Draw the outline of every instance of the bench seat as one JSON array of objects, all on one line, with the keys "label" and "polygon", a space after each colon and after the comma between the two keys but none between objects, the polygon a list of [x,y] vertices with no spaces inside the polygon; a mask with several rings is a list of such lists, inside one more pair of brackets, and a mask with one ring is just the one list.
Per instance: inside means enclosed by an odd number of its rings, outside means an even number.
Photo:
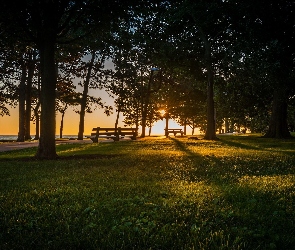
[{"label": "bench seat", "polygon": [[165,135],[168,136],[169,136],[170,133],[174,134],[175,137],[178,133],[179,133],[182,137],[184,133],[183,133],[182,129],[169,129],[168,127],[168,131],[166,128],[165,131]]}]

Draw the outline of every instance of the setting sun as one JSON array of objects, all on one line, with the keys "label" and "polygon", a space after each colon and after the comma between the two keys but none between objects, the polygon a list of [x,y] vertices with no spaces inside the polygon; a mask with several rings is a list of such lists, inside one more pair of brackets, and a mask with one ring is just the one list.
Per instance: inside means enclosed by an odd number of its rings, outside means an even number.
[{"label": "setting sun", "polygon": [[163,118],[164,114],[165,116],[166,111],[164,110],[160,110],[159,112]]}]

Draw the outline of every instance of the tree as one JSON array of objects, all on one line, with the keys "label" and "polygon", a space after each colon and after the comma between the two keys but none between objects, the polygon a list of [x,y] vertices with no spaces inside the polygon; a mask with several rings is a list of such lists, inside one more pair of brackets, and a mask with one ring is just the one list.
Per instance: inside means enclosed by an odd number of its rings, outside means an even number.
[{"label": "tree", "polygon": [[272,100],[271,116],[269,120],[269,125],[265,137],[280,138],[289,138],[290,134],[288,130],[287,121],[287,106],[291,96],[294,95],[294,59],[295,55],[294,40],[294,26],[295,22],[293,17],[295,8],[294,1],[284,0],[275,2],[263,1],[256,2],[252,1],[239,1],[238,3],[232,2],[240,8],[235,8],[235,15],[232,16],[235,20],[234,25],[243,37],[243,40],[240,41],[244,49],[240,49],[252,62],[257,60],[257,65],[262,62],[261,58],[263,58],[263,68],[260,64],[261,73],[268,82],[264,86],[265,89],[273,91]]},{"label": "tree", "polygon": [[121,111],[125,117],[124,121],[129,125],[135,125],[138,130],[139,125],[139,121],[141,117],[142,132],[140,136],[145,137],[145,130],[147,122],[148,111],[152,93],[155,92],[154,87],[156,86],[155,81],[156,78],[154,72],[158,70],[151,67],[150,57],[148,56],[152,53],[146,53],[146,47],[137,39],[138,23],[137,25],[137,19],[133,22],[129,22],[121,23],[120,26],[114,36],[112,49],[113,51],[112,60],[114,64],[114,68],[111,73],[111,79],[106,87],[106,88],[110,95],[116,98],[115,102],[117,109],[116,127],[118,122],[119,114]]},{"label": "tree", "polygon": [[222,119],[224,123],[232,126],[226,126],[225,132],[232,132],[239,129],[241,126],[245,130],[249,129],[254,132],[262,132],[266,129],[269,116],[272,91],[269,87],[269,81],[262,72],[264,71],[265,63],[263,57],[259,59],[250,55],[249,58],[245,54],[245,47],[243,47],[244,52],[237,52],[233,59],[232,57],[230,63],[230,76],[226,76],[226,81],[222,82],[217,82],[215,90],[215,97],[217,113],[217,118],[220,122]]},{"label": "tree", "polygon": [[19,129],[17,141],[19,142],[23,142],[25,139],[26,134],[25,131],[25,107],[26,88],[26,83],[25,85],[26,79],[26,72],[27,74],[26,67],[25,63],[22,59],[20,63],[21,71],[21,76],[18,90],[19,100]]},{"label": "tree", "polygon": [[[22,82],[25,89],[25,75],[21,76],[19,69],[19,63],[18,50],[14,43],[10,44],[1,43],[2,41],[0,40],[2,47],[0,47],[0,88],[1,92],[0,96],[1,100],[1,112],[0,110],[1,115],[10,115],[9,111],[8,106],[12,107],[16,106],[19,95],[19,89],[17,86],[18,82]],[[24,140],[24,132],[25,134],[24,125],[24,113],[23,111],[21,123],[22,121],[23,133],[22,140]],[[23,99],[25,104],[25,93],[23,90]]]},{"label": "tree", "polygon": [[61,114],[62,115],[60,125],[60,131],[59,129],[61,139],[63,136],[63,129],[64,119],[65,113],[69,106],[74,106],[79,105],[80,94],[76,92],[75,91],[75,87],[76,88],[70,80],[69,82],[62,78],[61,77],[57,83],[57,92],[56,96],[57,96],[56,108]]},{"label": "tree", "polygon": [[205,74],[207,79],[207,123],[205,138],[211,140],[217,139],[216,134],[215,119],[214,96],[214,83],[217,77],[223,70],[222,59],[230,43],[229,25],[230,27],[229,18],[227,12],[227,1],[179,1],[169,7],[166,17],[167,31],[170,35],[165,41],[175,48],[173,53],[175,60],[177,60],[180,66],[186,65],[190,69],[189,73],[193,75],[197,81],[200,80],[202,81]]},{"label": "tree", "polygon": [[27,140],[31,139],[30,131],[31,113],[32,108],[31,106],[32,92],[32,87],[35,70],[37,61],[37,52],[34,48],[30,48],[27,54],[28,54],[27,69],[26,91],[26,106],[25,125],[25,140]]},{"label": "tree", "polygon": [[[118,81],[113,87],[118,87],[114,92],[120,95],[118,110],[122,111],[125,117],[124,122],[129,125],[135,125],[137,129],[141,124],[141,137],[145,137],[146,131],[146,127],[152,125],[153,118],[152,111],[154,105],[153,101],[153,97],[160,88],[162,83],[161,76],[161,71],[155,66],[159,65],[156,61],[159,51],[158,49],[159,35],[162,31],[158,16],[162,10],[162,1],[150,1],[148,5],[135,10],[133,17],[124,23],[121,23],[115,37],[114,54],[113,59],[116,69],[116,77]],[[123,83],[124,88],[121,87]]]},{"label": "tree", "polygon": [[288,120],[289,129],[291,132],[295,132],[295,95],[291,97],[290,100],[288,108],[288,115],[289,113]]},{"label": "tree", "polygon": [[30,129],[31,116],[32,88],[35,68],[37,62],[36,55],[37,57],[36,50],[28,47],[15,53],[17,57],[17,65],[16,72],[19,71],[20,73],[20,77],[18,90],[19,108],[19,131],[17,141],[31,140]]},{"label": "tree", "polygon": [[57,43],[73,42],[82,37],[86,37],[93,29],[109,29],[110,24],[116,21],[121,16],[129,11],[125,12],[127,5],[124,6],[122,2],[102,1],[98,2],[89,0],[85,1],[58,0],[48,1],[23,1],[16,5],[13,2],[5,0],[2,7],[2,12],[9,12],[1,20],[1,26],[4,22],[9,28],[5,30],[10,36],[16,38],[25,42],[26,39],[31,40],[36,44],[40,54],[41,88],[41,127],[39,144],[36,156],[38,158],[44,158],[53,159],[57,157],[55,147],[55,93],[57,76],[55,64],[55,55]]},{"label": "tree", "polygon": [[10,115],[9,109],[7,108],[5,104],[6,100],[5,98],[1,93],[0,95],[0,116],[9,115]]},{"label": "tree", "polygon": [[[109,78],[105,87],[106,91],[108,92],[111,97],[115,98],[115,103],[117,115],[116,114],[115,128],[117,128],[120,114],[121,112],[125,115],[130,114],[134,103],[133,104],[134,91],[136,91],[136,86],[133,84],[136,83],[137,73],[135,69],[132,64],[131,65],[129,59],[130,54],[126,50],[122,51],[122,48],[116,48],[115,46],[114,50],[115,50],[114,54],[115,56],[113,59],[114,65],[114,69],[108,70]],[[129,125],[132,125],[132,122],[129,122]]]},{"label": "tree", "polygon": [[206,95],[203,91],[198,88],[200,88],[197,83],[193,83],[192,80],[185,78],[187,82],[183,82],[178,85],[175,92],[178,93],[177,102],[177,106],[176,104],[171,112],[170,110],[172,116],[180,125],[184,126],[186,130],[186,126],[190,126],[192,130],[193,135],[195,128],[199,127],[199,128],[203,127],[206,120]]},{"label": "tree", "polygon": [[[100,50],[98,51],[92,50],[90,53],[90,59],[88,62],[82,61],[77,66],[76,71],[76,75],[83,79],[79,83],[83,88],[82,97],[80,101],[81,108],[79,113],[80,117],[79,126],[78,139],[83,141],[84,127],[84,120],[86,109],[90,105],[88,96],[89,88],[101,88],[103,79],[102,71],[104,67],[105,57],[104,51]],[[100,101],[100,97],[99,100],[95,101],[98,105]]]}]

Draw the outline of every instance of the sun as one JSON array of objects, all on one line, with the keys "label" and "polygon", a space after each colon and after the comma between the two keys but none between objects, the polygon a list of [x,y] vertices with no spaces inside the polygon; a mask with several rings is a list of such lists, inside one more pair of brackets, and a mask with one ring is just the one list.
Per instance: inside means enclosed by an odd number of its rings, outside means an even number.
[{"label": "sun", "polygon": [[165,110],[159,110],[160,115],[163,116],[167,113],[166,112]]}]

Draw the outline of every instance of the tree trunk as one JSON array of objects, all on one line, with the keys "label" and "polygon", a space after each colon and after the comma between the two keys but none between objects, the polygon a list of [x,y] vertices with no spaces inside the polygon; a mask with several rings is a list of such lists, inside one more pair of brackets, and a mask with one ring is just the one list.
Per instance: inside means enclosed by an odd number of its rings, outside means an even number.
[{"label": "tree trunk", "polygon": [[137,105],[136,114],[136,119],[135,123],[136,129],[136,136],[138,136],[139,122],[139,105]]},{"label": "tree trunk", "polygon": [[34,110],[35,119],[36,121],[35,136],[34,140],[39,140],[40,136],[39,137],[40,133],[40,121],[39,108],[41,104],[40,102],[40,98],[41,94],[40,95],[41,86],[40,88],[41,83],[40,82],[41,78],[40,74],[40,70],[39,69],[38,78],[38,95],[39,101],[38,101],[36,106]]},{"label": "tree trunk", "polygon": [[119,117],[121,110],[121,103],[119,99],[118,104],[117,113],[116,117],[115,126],[115,131],[116,141],[119,141],[118,127]]},{"label": "tree trunk", "polygon": [[80,118],[79,125],[78,140],[83,140],[84,128],[84,124],[85,112],[87,104],[87,100],[89,85],[91,77],[91,72],[94,64],[95,56],[95,51],[92,51],[92,55],[91,60],[88,65],[88,69],[85,81],[84,82],[84,86],[81,103]]},{"label": "tree trunk", "polygon": [[145,134],[146,126],[146,113],[143,109],[142,116],[142,123],[141,121],[142,125],[141,123],[142,129],[141,136],[139,137],[144,138],[146,133]]},{"label": "tree trunk", "polygon": [[166,110],[166,112],[165,119],[166,117],[165,124],[165,136],[168,137],[169,135],[168,131],[169,127],[169,114]]},{"label": "tree trunk", "polygon": [[35,135],[34,140],[39,140],[40,126],[40,120],[39,111],[40,103],[39,101],[34,110],[35,120],[36,129],[35,130]]},{"label": "tree trunk", "polygon": [[64,114],[62,114],[62,117],[60,127],[60,139],[64,138],[63,137],[63,118]]},{"label": "tree trunk", "polygon": [[207,127],[204,139],[211,140],[215,140],[217,139],[216,134],[215,122],[214,113],[214,104],[213,95],[214,97],[213,90],[213,74],[212,69],[208,69],[207,67],[208,80],[207,91]]},{"label": "tree trunk", "polygon": [[211,49],[211,45],[206,36],[203,32],[203,31],[199,26],[201,37],[202,41],[203,39],[205,50],[205,59],[207,74],[207,127],[204,139],[211,140],[217,140],[216,133],[215,119],[214,102],[214,94],[213,90],[214,82],[214,74],[212,66]]},{"label": "tree trunk", "polygon": [[272,113],[271,116],[268,130],[264,136],[266,138],[290,138],[292,137],[288,129],[287,120],[287,96],[286,91],[283,86],[279,87],[281,88],[275,89],[274,93],[272,109]]},{"label": "tree trunk", "polygon": [[54,54],[55,54],[55,40],[50,33],[47,37],[42,40],[39,46],[40,54],[41,82],[41,116],[40,137],[38,149],[36,155],[37,158],[48,159],[55,159],[57,156],[56,152],[55,139],[56,120],[55,117],[55,93],[57,77]]},{"label": "tree trunk", "polygon": [[61,118],[60,131],[60,138],[63,138],[63,132],[64,118],[67,107],[67,103],[65,107],[63,110]]},{"label": "tree trunk", "polygon": [[25,140],[30,140],[31,138],[30,131],[31,113],[31,98],[32,80],[34,75],[35,65],[34,57],[33,53],[35,52],[31,51],[27,54],[29,54],[28,67],[28,73],[26,89],[26,107],[25,132]]},{"label": "tree trunk", "polygon": [[149,136],[151,136],[152,126],[149,126]]},{"label": "tree trunk", "polygon": [[228,118],[226,118],[224,119],[225,133],[228,133],[229,131],[229,123]]},{"label": "tree trunk", "polygon": [[23,142],[25,138],[25,89],[26,71],[26,67],[24,62],[22,60],[21,65],[22,73],[20,82],[19,87],[19,129],[17,141],[19,142]]},{"label": "tree trunk", "polygon": [[148,83],[148,87],[147,91],[145,95],[143,106],[142,115],[142,131],[141,136],[142,138],[145,137],[146,124],[148,108],[150,100],[151,88],[151,84],[153,76],[153,69],[150,74],[150,77]]}]

